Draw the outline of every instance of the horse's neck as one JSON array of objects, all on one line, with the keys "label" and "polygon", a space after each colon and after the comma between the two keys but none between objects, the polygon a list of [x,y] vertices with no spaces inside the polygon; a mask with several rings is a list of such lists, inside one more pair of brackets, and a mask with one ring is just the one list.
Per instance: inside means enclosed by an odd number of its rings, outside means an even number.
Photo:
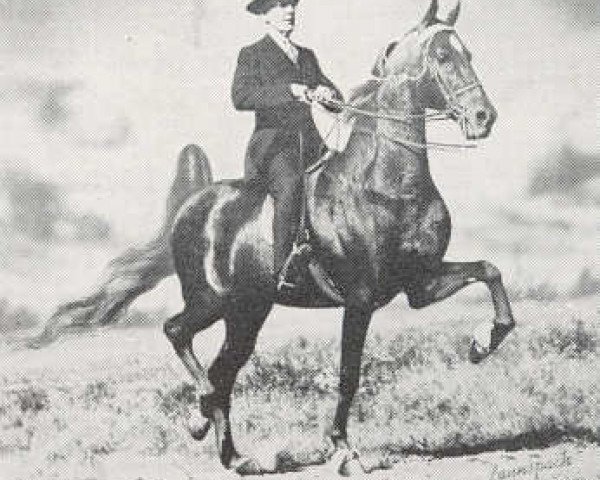
[{"label": "horse's neck", "polygon": [[[366,103],[360,104],[360,108],[381,114],[397,117],[397,119],[373,118],[366,116],[358,116],[355,125],[355,132],[359,134],[353,136],[348,148],[325,168],[326,175],[345,177],[349,183],[361,189],[373,183],[381,185],[386,184],[385,190],[388,196],[394,197],[394,190],[405,178],[419,176],[428,172],[427,150],[422,147],[426,141],[424,111],[420,106],[415,90],[415,86],[407,82],[394,86],[389,95],[382,95],[379,91]],[[364,178],[364,183],[356,184],[356,178]]]},{"label": "horse's neck", "polygon": [[380,92],[374,100],[374,106],[380,114],[393,116],[398,118],[379,118],[371,124],[375,144],[369,168],[365,170],[365,188],[370,191],[375,192],[393,201],[406,197],[408,191],[412,191],[418,185],[422,185],[422,180],[429,175],[427,153],[424,147],[426,140],[424,110],[420,105],[415,90],[415,85],[407,82],[389,87],[387,91]]},{"label": "horse's neck", "polygon": [[416,85],[411,82],[404,82],[399,85],[393,86],[394,95],[378,95],[374,102],[378,112],[398,117],[394,119],[384,118],[377,119],[374,125],[379,144],[385,148],[379,148],[375,163],[393,161],[402,165],[403,170],[408,170],[411,174],[416,171],[423,172],[428,169],[427,150],[423,147],[426,143],[425,110],[421,105],[416,90]]},{"label": "horse's neck", "polygon": [[425,147],[426,142],[425,123],[424,118],[412,118],[407,124],[388,120],[379,120],[377,125],[378,149],[374,164],[392,163],[396,165],[398,175],[404,177],[406,173],[411,176],[426,174],[428,170],[428,162],[427,151]]},{"label": "horse's neck", "polygon": [[393,94],[386,94],[384,89],[383,94],[379,94],[376,100],[376,106],[378,111],[384,114],[390,114],[399,118],[393,119],[381,118],[377,120],[377,132],[381,135],[393,140],[397,140],[400,145],[403,139],[409,145],[410,143],[425,144],[426,140],[424,110],[419,100],[414,82],[406,81],[394,86],[384,85],[380,88],[386,89],[393,88]]}]

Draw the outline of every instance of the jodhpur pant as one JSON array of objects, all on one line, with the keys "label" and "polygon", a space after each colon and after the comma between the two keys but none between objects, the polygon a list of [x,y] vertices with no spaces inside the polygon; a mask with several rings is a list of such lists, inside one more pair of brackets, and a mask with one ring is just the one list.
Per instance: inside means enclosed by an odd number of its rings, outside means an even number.
[{"label": "jodhpur pant", "polygon": [[274,269],[275,273],[279,272],[283,266],[292,248],[293,243],[298,233],[299,222],[302,209],[303,187],[303,178],[304,168],[303,163],[300,159],[300,152],[286,149],[274,157],[268,166],[268,190],[274,201],[274,221],[273,225],[274,247]]},{"label": "jodhpur pant", "polygon": [[267,190],[274,200],[274,222],[273,226],[274,246],[274,272],[278,273],[286,261],[298,233],[300,217],[302,210],[304,169],[317,158],[320,146],[320,140],[318,132],[314,128],[299,130],[276,130],[255,131],[248,148],[244,175],[247,180],[258,181],[266,186]]}]

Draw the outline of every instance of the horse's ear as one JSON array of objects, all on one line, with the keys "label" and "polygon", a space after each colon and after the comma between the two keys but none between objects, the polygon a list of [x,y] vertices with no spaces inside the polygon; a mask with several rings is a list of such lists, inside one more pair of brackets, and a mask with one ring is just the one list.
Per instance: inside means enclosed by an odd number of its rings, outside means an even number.
[{"label": "horse's ear", "polygon": [[373,76],[378,77],[383,77],[385,74],[385,57],[384,52],[381,52],[378,56],[372,68],[371,72]]},{"label": "horse's ear", "polygon": [[398,44],[398,41],[394,41],[389,44],[378,56],[374,65],[372,69],[372,75],[377,77],[381,77],[385,76],[385,64],[387,59],[394,49]]},{"label": "horse's ear", "polygon": [[454,26],[457,20],[458,16],[460,12],[461,4],[460,0],[458,0],[458,1],[455,7],[449,13],[447,18],[444,23],[445,23],[450,26]]},{"label": "horse's ear", "polygon": [[425,15],[421,21],[419,25],[420,28],[425,28],[433,24],[435,21],[438,10],[439,5],[438,4],[438,0],[432,0],[428,10]]}]

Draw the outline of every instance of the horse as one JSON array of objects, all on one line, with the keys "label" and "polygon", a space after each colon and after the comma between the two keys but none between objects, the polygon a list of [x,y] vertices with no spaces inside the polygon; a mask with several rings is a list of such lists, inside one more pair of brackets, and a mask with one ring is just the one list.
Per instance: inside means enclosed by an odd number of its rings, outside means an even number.
[{"label": "horse", "polygon": [[[355,122],[345,150],[329,154],[326,161],[306,178],[306,226],[310,233],[313,264],[330,279],[335,289],[330,288],[313,272],[299,291],[281,292],[276,287],[273,272],[272,201],[261,186],[238,180],[213,181],[209,159],[199,147],[190,144],[181,152],[162,227],[148,244],[128,250],[111,262],[106,280],[90,295],[58,307],[41,334],[29,343],[36,348],[53,340],[65,327],[103,325],[116,321],[121,310],[168,275],[178,274],[185,304],[183,311],[164,322],[165,334],[202,393],[197,418],[189,423],[193,438],[203,440],[213,426],[222,465],[241,474],[270,473],[268,469],[236,451],[230,426],[231,392],[238,372],[252,354],[260,330],[274,303],[305,307],[343,307],[343,314],[339,397],[330,434],[334,450],[332,456],[337,472],[344,473],[364,469],[346,434],[349,410],[358,387],[362,352],[372,314],[404,291],[412,308],[420,309],[444,299],[475,282],[484,282],[490,292],[495,314],[493,320],[480,325],[471,344],[469,359],[478,364],[495,350],[516,325],[499,270],[490,261],[450,262],[444,260],[451,233],[450,214],[429,173],[427,148],[441,145],[426,140],[426,122],[431,118],[449,117],[457,122],[468,140],[488,137],[497,115],[471,65],[471,55],[454,29],[461,5],[457,3],[444,20],[437,18],[438,0],[432,0],[423,19],[413,28],[383,49],[372,68],[374,77],[357,88],[343,107],[340,122]],[[225,342],[211,366],[206,371],[193,353],[193,336],[222,319],[226,326]],[[443,113],[432,117],[429,110]]]},{"label": "horse", "polygon": [[[351,462],[355,458],[347,434],[348,413],[358,386],[362,351],[372,314],[402,292],[406,293],[410,307],[419,309],[446,298],[473,282],[484,282],[489,289],[496,315],[483,336],[472,341],[470,359],[477,364],[496,349],[515,324],[500,272],[490,261],[462,262],[443,261],[452,230],[449,212],[431,177],[428,166],[426,124],[429,109],[447,112],[460,126],[467,140],[488,137],[497,114],[471,65],[471,55],[454,29],[460,6],[459,2],[443,21],[437,18],[437,0],[432,1],[423,19],[404,36],[386,46],[377,59],[373,71],[374,77],[355,91],[344,114],[357,120],[345,151],[333,154],[322,168],[308,177],[307,223],[315,257],[334,283],[344,301],[337,301],[313,286],[296,296],[277,291],[273,274],[270,199],[261,187],[237,179],[207,183],[184,203],[174,219],[171,237],[173,265],[180,280],[185,308],[166,322],[163,328],[175,351],[202,391],[199,410],[203,420],[192,429],[192,436],[201,440],[214,427],[221,464],[241,474],[265,473],[258,462],[236,451],[230,424],[231,396],[236,376],[254,350],[258,334],[274,303],[308,307],[343,307],[339,397],[330,435],[335,453]],[[224,319],[226,332],[224,342],[212,365],[206,371],[194,355],[192,341],[195,334]]]}]

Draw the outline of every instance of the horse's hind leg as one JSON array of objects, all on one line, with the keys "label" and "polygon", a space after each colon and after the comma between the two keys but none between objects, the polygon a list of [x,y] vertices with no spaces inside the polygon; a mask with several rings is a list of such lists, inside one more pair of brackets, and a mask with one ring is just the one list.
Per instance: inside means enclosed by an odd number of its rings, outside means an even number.
[{"label": "horse's hind leg", "polygon": [[[223,316],[223,308],[219,301],[215,298],[211,300],[207,299],[201,304],[194,305],[188,302],[184,310],[167,321],[164,326],[164,332],[171,342],[178,356],[204,395],[211,394],[213,390],[205,370],[199,362],[193,351],[193,338],[196,333],[209,327]],[[211,423],[207,419],[202,422],[191,422],[190,430],[193,437],[200,441],[207,434]]]},{"label": "horse's hind leg", "polygon": [[203,397],[203,411],[209,412],[215,426],[217,446],[222,464],[227,468],[232,468],[241,474],[257,474],[264,473],[261,468],[255,461],[241,456],[234,447],[229,416],[232,389],[238,372],[245,364],[254,350],[258,334],[272,306],[270,302],[255,298],[251,299],[235,299],[225,316],[226,330],[226,337],[223,345],[218,355],[208,371],[208,378],[215,391],[211,394]]},{"label": "horse's hind leg", "polygon": [[414,308],[422,308],[436,302],[447,298],[466,286],[481,281],[486,284],[490,292],[495,311],[495,318],[492,326],[483,325],[482,335],[477,335],[471,346],[470,359],[473,363],[478,363],[494,351],[513,328],[515,324],[507,294],[501,278],[501,273],[494,265],[486,261],[476,262],[443,262],[439,270],[428,274],[421,278],[417,279],[406,288],[410,306]]}]

